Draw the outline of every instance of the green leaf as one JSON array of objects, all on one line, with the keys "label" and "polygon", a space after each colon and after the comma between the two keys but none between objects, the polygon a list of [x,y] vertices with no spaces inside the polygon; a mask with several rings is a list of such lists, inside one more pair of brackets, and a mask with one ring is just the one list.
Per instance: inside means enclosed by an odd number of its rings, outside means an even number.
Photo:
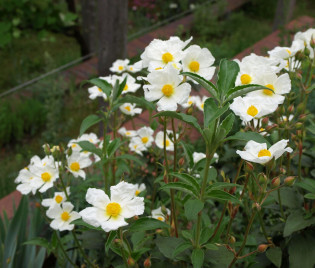
[{"label": "green leaf", "polygon": [[188,200],[184,205],[185,211],[185,215],[188,220],[192,220],[196,219],[199,212],[203,209],[204,205],[205,204],[201,201],[197,199],[198,200]]},{"label": "green leaf", "polygon": [[200,191],[200,187],[197,181],[194,177],[190,175],[185,173],[171,172],[170,175],[180,179],[188,183],[195,188],[195,189],[198,193]]},{"label": "green leaf", "polygon": [[192,248],[192,244],[188,242],[185,242],[177,246],[173,252],[171,253],[173,253],[172,258],[174,258],[179,254],[188,249]]},{"label": "green leaf", "polygon": [[259,85],[255,84],[249,84],[247,85],[238,86],[233,88],[232,88],[227,92],[226,97],[225,103],[239,96],[242,96],[250,92],[258,90],[264,90],[262,89],[269,90],[272,92],[274,92],[273,90],[264,86]]},{"label": "green leaf", "polygon": [[224,191],[220,190],[211,190],[211,191],[206,193],[206,198],[215,199],[226,201],[230,201],[235,203],[239,203],[240,205],[240,201],[234,196]]},{"label": "green leaf", "polygon": [[193,196],[198,197],[199,195],[199,194],[195,189],[194,187],[188,184],[183,183],[179,182],[171,182],[162,186],[161,186],[159,190],[175,189],[181,191],[185,192]]},{"label": "green leaf", "polygon": [[91,229],[99,231],[105,231],[100,227],[95,227],[85,222],[81,219],[77,219],[77,220],[71,222],[71,224],[74,224],[78,226],[83,226],[89,228],[87,229]]},{"label": "green leaf", "polygon": [[130,95],[128,95],[121,98],[119,99],[117,103],[120,104],[119,106],[124,103],[134,103],[141,107],[142,107],[149,110],[155,110],[155,105],[153,103],[149,102],[143,98],[138,97]]},{"label": "green leaf", "polygon": [[303,181],[295,183],[295,186],[297,186],[306,190],[312,193],[315,193],[315,180],[313,179],[305,178]]},{"label": "green leaf", "polygon": [[217,182],[212,184],[206,188],[206,192],[209,191],[217,189],[231,188],[235,186],[237,187],[241,187],[241,185],[232,183],[224,182]]},{"label": "green leaf", "polygon": [[109,98],[111,94],[112,86],[111,84],[110,84],[106,81],[102,79],[98,78],[95,78],[81,82],[81,87],[83,84],[90,83],[98,87],[99,88],[106,94],[107,98]]},{"label": "green leaf", "polygon": [[218,142],[225,138],[231,130],[232,129],[235,118],[234,114],[230,113],[222,122],[219,127],[219,130],[218,137],[216,137],[216,139]]},{"label": "green leaf", "polygon": [[202,130],[198,122],[197,118],[196,118],[193,116],[182,113],[178,113],[173,111],[164,111],[159,113],[158,113],[153,116],[154,117],[168,116],[169,117],[178,119],[193,126],[194,127],[202,134],[203,134]]},{"label": "green leaf", "polygon": [[219,108],[213,98],[209,98],[205,101],[204,106],[204,128],[209,128],[210,124],[218,118],[223,114],[229,109],[229,105],[228,104],[223,107]]},{"label": "green leaf", "polygon": [[47,239],[40,237],[38,237],[27,241],[22,244],[27,245],[34,245],[42,247],[49,249],[50,249],[50,243]]},{"label": "green leaf", "polygon": [[176,248],[180,245],[184,243],[184,241],[182,238],[170,237],[158,237],[155,241],[155,243],[161,253],[166,257],[170,259],[172,259],[173,253]]},{"label": "green leaf", "polygon": [[131,224],[129,230],[131,232],[143,231],[150,230],[165,228],[170,228],[170,226],[164,222],[161,221],[153,218],[140,218]]},{"label": "green leaf", "polygon": [[313,193],[307,193],[309,194],[305,194],[304,197],[305,198],[314,200],[315,198],[315,194]]},{"label": "green leaf", "polygon": [[133,155],[125,154],[121,155],[118,156],[114,158],[116,159],[124,159],[133,161],[139,164],[139,165],[143,165],[143,161],[139,160],[139,158]]},{"label": "green leaf", "polygon": [[240,70],[238,63],[234,61],[228,60],[223,58],[220,62],[219,68],[217,85],[218,87],[221,99],[225,98],[226,93],[232,88],[236,85],[235,84],[236,78]]},{"label": "green leaf", "polygon": [[199,268],[203,267],[204,259],[204,253],[202,249],[200,249],[196,248],[198,249],[194,249],[191,256],[192,264],[193,264],[193,268]]},{"label": "green leaf", "polygon": [[79,142],[78,143],[80,147],[81,147],[83,151],[87,151],[93,153],[97,155],[101,158],[102,156],[102,150],[99,148],[98,148],[92,143],[88,141],[81,141]]},{"label": "green leaf", "polygon": [[120,96],[126,85],[127,80],[127,76],[126,76],[123,81],[119,86],[117,93],[117,96],[114,95],[114,100],[118,98]]},{"label": "green leaf", "polygon": [[189,167],[192,168],[194,164],[193,159],[193,154],[191,150],[187,144],[182,141],[179,142],[179,143],[182,147],[185,154],[187,160],[189,164]]},{"label": "green leaf", "polygon": [[293,210],[287,219],[285,225],[283,234],[285,238],[286,237],[290,236],[293,233],[297,231],[302,230],[307,227],[312,225],[315,224],[315,219],[314,217],[309,219],[304,219],[304,216],[303,211],[299,210],[295,210],[294,212]]},{"label": "green leaf", "polygon": [[218,97],[218,90],[215,85],[211,82],[198,75],[194,73],[187,72],[183,72],[182,75],[185,75],[191,78],[197,82],[203,87],[213,96],[217,99]]},{"label": "green leaf", "polygon": [[86,117],[82,122],[80,128],[80,132],[79,136],[81,136],[87,129],[101,121],[102,119],[96,115],[90,115]]},{"label": "green leaf", "polygon": [[207,243],[209,244],[205,244],[204,247],[210,250],[218,250],[218,248],[215,244]]},{"label": "green leaf", "polygon": [[279,268],[281,267],[282,257],[282,250],[278,247],[274,248],[271,248],[267,250],[266,255],[269,260],[277,267]]},{"label": "green leaf", "polygon": [[115,238],[117,234],[117,232],[115,231],[111,231],[108,236],[107,240],[105,244],[105,249],[106,255],[107,255],[110,248],[110,246],[112,242]]},{"label": "green leaf", "polygon": [[121,142],[119,138],[117,138],[115,139],[109,143],[108,147],[107,148],[107,155],[109,159],[117,150],[123,143],[124,142]]},{"label": "green leaf", "polygon": [[237,133],[225,139],[225,141],[234,140],[240,140],[248,142],[248,141],[252,140],[259,143],[266,143],[269,148],[270,144],[263,136],[258,133],[254,132],[237,132]]}]

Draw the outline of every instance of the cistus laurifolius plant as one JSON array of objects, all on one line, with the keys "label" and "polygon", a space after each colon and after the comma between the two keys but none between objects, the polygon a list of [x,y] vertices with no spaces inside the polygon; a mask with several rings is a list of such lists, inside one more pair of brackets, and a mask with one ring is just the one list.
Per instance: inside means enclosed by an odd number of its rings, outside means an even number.
[{"label": "cistus laurifolius plant", "polygon": [[[67,267],[188,267],[313,267],[315,263],[314,252],[315,196],[314,137],[315,131],[314,114],[309,112],[307,104],[311,100],[314,87],[314,62],[315,28],[295,34],[291,47],[277,47],[268,52],[268,57],[251,54],[240,60],[222,60],[217,68],[213,66],[214,58],[208,49],[191,44],[192,40],[182,41],[176,36],[164,41],[155,39],[145,48],[140,61],[132,64],[128,59],[115,61],[110,69],[115,74],[83,81],[94,86],[88,88],[89,99],[103,98],[106,104],[103,108],[83,120],[77,139],[70,140],[67,145],[44,145],[45,157],[32,156],[29,166],[22,170],[16,179],[17,189],[23,194],[32,194],[41,204],[42,211],[52,230],[46,237],[33,239],[27,243],[46,247],[55,257],[59,266]],[[100,138],[94,133],[85,134],[88,129],[101,121],[105,136]],[[58,247],[52,248],[52,237],[57,237]],[[191,137],[193,132],[200,134],[197,142]],[[132,128],[126,129],[125,121],[131,121]],[[146,121],[133,119],[138,115]]]}]

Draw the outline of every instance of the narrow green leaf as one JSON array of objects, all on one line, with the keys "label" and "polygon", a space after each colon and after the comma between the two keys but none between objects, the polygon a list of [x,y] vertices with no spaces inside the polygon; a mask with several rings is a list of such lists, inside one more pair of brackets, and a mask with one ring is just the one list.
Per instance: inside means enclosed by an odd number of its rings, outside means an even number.
[{"label": "narrow green leaf", "polygon": [[80,128],[80,132],[79,136],[81,136],[87,129],[101,121],[102,119],[96,115],[90,115],[86,117],[82,122]]},{"label": "narrow green leaf", "polygon": [[178,119],[187,123],[191,125],[197,129],[201,134],[203,134],[202,130],[198,122],[197,118],[196,118],[193,116],[182,113],[178,113],[173,111],[165,111],[158,113],[153,116],[154,117],[167,116],[169,117]]},{"label": "narrow green leaf", "polygon": [[35,258],[34,263],[32,267],[35,268],[42,268],[45,260],[46,252],[46,248],[41,248]]},{"label": "narrow green leaf", "polygon": [[295,183],[295,186],[297,186],[306,190],[315,194],[315,180],[313,179],[305,178],[303,181]]},{"label": "narrow green leaf", "polygon": [[185,75],[191,78],[197,82],[208,91],[211,95],[217,99],[218,97],[218,90],[216,86],[211,82],[198,75],[194,73],[187,72],[183,72],[182,75]]},{"label": "narrow green leaf", "polygon": [[119,99],[117,103],[119,104],[119,106],[124,103],[134,103],[141,107],[142,107],[149,110],[155,110],[155,105],[153,103],[149,102],[142,97],[138,97],[131,95],[127,95]]},{"label": "narrow green leaf", "polygon": [[123,143],[124,142],[121,142],[119,138],[117,138],[115,139],[109,143],[109,144],[107,148],[107,153],[109,159],[117,150]]},{"label": "narrow green leaf", "polygon": [[235,84],[236,78],[240,70],[238,63],[234,61],[228,60],[223,58],[220,62],[219,66],[218,79],[217,84],[221,99],[223,99],[228,91],[235,86]]},{"label": "narrow green leaf", "polygon": [[270,144],[263,136],[258,133],[254,132],[238,132],[232,136],[229,136],[229,137],[225,139],[225,141],[234,140],[240,140],[248,142],[248,141],[252,140],[259,143],[266,143],[268,146],[269,148]]},{"label": "narrow green leaf", "polygon": [[129,230],[131,233],[133,232],[151,230],[165,228],[170,228],[170,226],[164,222],[161,221],[153,218],[141,218],[137,220],[130,225]]},{"label": "narrow green leaf", "polygon": [[241,185],[232,183],[224,182],[217,182],[215,183],[214,183],[207,187],[206,192],[209,191],[213,190],[218,189],[230,188],[235,186],[237,187],[241,187],[239,186]]},{"label": "narrow green leaf", "polygon": [[126,76],[121,84],[119,85],[117,93],[117,96],[115,96],[114,100],[118,98],[120,96],[126,85],[127,80],[127,76]]},{"label": "narrow green leaf", "polygon": [[133,155],[125,154],[121,155],[118,156],[114,158],[116,159],[121,159],[130,160],[135,162],[139,164],[139,165],[143,165],[143,161],[139,160],[139,158]]},{"label": "narrow green leaf", "polygon": [[200,249],[196,248],[198,249],[194,249],[191,256],[192,264],[193,264],[193,268],[199,268],[203,267],[204,259],[204,253],[202,249]]},{"label": "narrow green leaf", "polygon": [[218,250],[218,248],[215,244],[207,243],[209,244],[205,244],[204,247],[210,250]]},{"label": "narrow green leaf", "polygon": [[115,231],[111,231],[108,236],[108,238],[105,244],[105,249],[106,255],[107,255],[110,248],[110,246],[112,242],[115,238],[117,234],[117,232]]},{"label": "narrow green leaf", "polygon": [[83,84],[90,83],[98,87],[99,88],[106,94],[107,98],[109,98],[111,94],[112,86],[111,84],[110,84],[106,81],[102,79],[98,78],[95,78],[81,82],[81,87]]},{"label": "narrow green leaf", "polygon": [[172,258],[174,258],[179,254],[188,249],[192,248],[192,244],[188,242],[185,242],[177,246],[173,252],[173,254]]},{"label": "narrow green leaf", "polygon": [[181,191],[185,192],[193,196],[198,197],[199,195],[199,194],[195,189],[194,187],[188,184],[183,183],[179,182],[173,182],[166,184],[162,186],[161,186],[159,190],[175,189]]},{"label": "narrow green leaf", "polygon": [[185,215],[188,220],[192,220],[196,219],[199,212],[203,209],[204,205],[204,203],[198,199],[194,200],[190,199],[192,200],[188,200],[184,205],[185,211]]},{"label": "narrow green leaf", "polygon": [[198,193],[200,191],[200,187],[197,181],[194,177],[190,175],[185,173],[171,172],[170,175],[180,179],[188,183],[195,188],[195,189]]},{"label": "narrow green leaf", "polygon": [[120,86],[119,81],[118,79],[117,79],[114,84],[113,91],[113,101],[115,101],[117,99]]},{"label": "narrow green leaf", "polygon": [[[235,117],[233,113],[230,113],[222,122],[219,127],[219,130],[222,129],[224,130],[224,135],[217,137],[218,138],[217,140],[219,141],[225,138],[231,130],[232,129],[235,118]],[[220,130],[219,133],[220,135]]]},{"label": "narrow green leaf", "polygon": [[182,147],[184,151],[186,158],[189,164],[189,167],[192,168],[194,164],[193,159],[193,155],[191,150],[187,144],[182,141],[179,142],[179,143]]},{"label": "narrow green leaf", "polygon": [[218,118],[223,114],[229,109],[229,105],[228,104],[223,107],[219,108],[213,98],[209,98],[205,101],[204,106],[204,126],[205,128],[209,128],[209,126],[212,122]]},{"label": "narrow green leaf", "polygon": [[81,141],[79,142],[78,143],[80,147],[81,147],[83,151],[87,151],[93,153],[97,155],[101,158],[102,156],[102,150],[99,148],[98,148],[92,143],[88,141]]},{"label": "narrow green leaf", "polygon": [[213,199],[221,200],[226,201],[230,201],[235,203],[239,203],[240,205],[240,201],[234,196],[224,191],[216,189],[206,193],[206,198]]},{"label": "narrow green leaf", "polygon": [[50,243],[47,239],[40,237],[38,237],[27,241],[22,244],[27,245],[34,245],[43,247],[49,249],[50,247]]},{"label": "narrow green leaf", "polygon": [[309,193],[304,195],[305,198],[314,200],[315,198],[315,194],[313,193]]}]

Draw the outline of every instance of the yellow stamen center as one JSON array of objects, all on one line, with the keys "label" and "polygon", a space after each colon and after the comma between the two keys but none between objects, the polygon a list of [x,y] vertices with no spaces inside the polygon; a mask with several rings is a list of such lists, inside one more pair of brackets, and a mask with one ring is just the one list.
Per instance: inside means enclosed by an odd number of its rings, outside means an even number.
[{"label": "yellow stamen center", "polygon": [[128,131],[124,134],[128,136],[132,134]]},{"label": "yellow stamen center", "polygon": [[100,92],[103,92],[101,88],[98,88],[99,93]]},{"label": "yellow stamen center", "polygon": [[64,211],[61,215],[61,219],[64,221],[68,221],[70,218],[70,214],[69,213],[65,211],[65,213]]},{"label": "yellow stamen center", "polygon": [[131,110],[130,106],[125,106],[125,109],[130,112]]},{"label": "yellow stamen center", "polygon": [[260,132],[266,131],[265,130],[265,128],[260,128]]},{"label": "yellow stamen center", "polygon": [[49,182],[50,181],[52,176],[51,175],[50,173],[46,172],[45,172],[41,174],[41,177],[44,182]]},{"label": "yellow stamen center", "polygon": [[140,191],[138,190],[136,190],[135,194],[137,197],[140,193]]},{"label": "yellow stamen center", "polygon": [[124,68],[124,67],[120,65],[118,68],[121,72]]},{"label": "yellow stamen center", "polygon": [[163,62],[166,64],[169,62],[173,61],[173,55],[171,53],[167,52],[163,54],[162,57]]},{"label": "yellow stamen center", "polygon": [[243,74],[242,76],[241,74],[240,80],[241,78],[241,82],[243,85],[250,84],[252,80],[251,76],[247,74]]},{"label": "yellow stamen center", "polygon": [[200,65],[199,62],[195,61],[192,61],[191,63],[190,61],[189,68],[192,72],[198,72],[199,70]]},{"label": "yellow stamen center", "polygon": [[70,147],[74,148],[78,145],[74,144],[71,144],[73,145]]},{"label": "yellow stamen center", "polygon": [[78,172],[80,169],[80,164],[78,162],[75,162],[71,163],[70,167],[71,171]]},{"label": "yellow stamen center", "polygon": [[256,107],[252,105],[247,109],[247,114],[253,117],[255,117],[258,113],[258,111]]},{"label": "yellow stamen center", "polygon": [[149,140],[149,138],[147,137],[142,137],[141,139],[144,144],[146,144]]},{"label": "yellow stamen center", "polygon": [[174,91],[174,87],[172,85],[168,84],[167,84],[165,85],[164,85],[162,89],[162,93],[167,97],[169,97],[173,95]]},{"label": "yellow stamen center", "polygon": [[163,67],[159,67],[155,68],[155,70],[161,70],[162,68]]},{"label": "yellow stamen center", "polygon": [[204,103],[200,104],[200,106],[203,111],[204,107]]},{"label": "yellow stamen center", "polygon": [[134,149],[136,149],[138,146],[139,145],[134,145]]},{"label": "yellow stamen center", "polygon": [[107,215],[114,217],[118,216],[121,210],[121,208],[120,204],[119,204],[115,202],[111,202],[113,203],[109,203],[106,207],[106,211]]},{"label": "yellow stamen center", "polygon": [[55,201],[58,203],[61,203],[63,199],[64,198],[60,195],[58,195],[55,197]]},{"label": "yellow stamen center", "polygon": [[164,218],[160,216],[156,218],[159,219],[157,220],[164,221]]},{"label": "yellow stamen center", "polygon": [[128,89],[128,85],[126,84],[123,90],[123,91],[127,91]]},{"label": "yellow stamen center", "polygon": [[133,71],[135,69],[132,67],[130,67],[130,70]]},{"label": "yellow stamen center", "polygon": [[[165,143],[166,147],[170,146],[170,142],[167,138]],[[164,142],[163,143],[164,145]]]},{"label": "yellow stamen center", "polygon": [[[263,91],[264,94],[270,96],[274,94],[272,91],[265,89]],[[264,86],[271,89],[274,91],[275,89],[273,85],[272,84],[268,84]]]},{"label": "yellow stamen center", "polygon": [[258,157],[262,157],[267,156],[271,157],[271,154],[269,150],[265,149],[261,150],[260,150],[258,154]]},{"label": "yellow stamen center", "polygon": [[288,49],[285,50],[287,51],[289,55],[291,55],[291,51]]}]

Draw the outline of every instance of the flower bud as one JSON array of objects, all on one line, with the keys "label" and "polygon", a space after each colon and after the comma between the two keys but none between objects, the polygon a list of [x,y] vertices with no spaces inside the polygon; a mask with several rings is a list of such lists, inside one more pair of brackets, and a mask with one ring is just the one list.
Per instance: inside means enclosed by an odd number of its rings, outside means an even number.
[{"label": "flower bud", "polygon": [[50,155],[50,153],[51,153],[49,144],[44,144],[43,147],[44,151],[46,155]]},{"label": "flower bud", "polygon": [[305,104],[304,103],[300,103],[297,107],[297,109],[298,113],[302,113],[305,109]]},{"label": "flower bud", "polygon": [[249,172],[254,170],[254,167],[252,163],[245,161],[245,169],[248,173]]},{"label": "flower bud", "polygon": [[294,105],[293,104],[288,107],[288,111],[289,113],[293,113],[294,111]]},{"label": "flower bud", "polygon": [[303,127],[303,123],[299,122],[298,121],[295,125],[296,130],[297,129],[301,129]]},{"label": "flower bud", "polygon": [[161,207],[161,212],[165,215],[167,215],[168,214],[165,206],[163,204]]},{"label": "flower bud", "polygon": [[155,233],[160,234],[164,231],[161,229],[157,229],[156,228]]},{"label": "flower bud", "polygon": [[304,53],[306,57],[307,55],[307,58],[310,54],[310,50],[306,47],[305,46]]},{"label": "flower bud", "polygon": [[270,246],[266,244],[262,244],[258,246],[257,251],[262,253],[266,251],[266,249]]},{"label": "flower bud", "polygon": [[191,115],[193,111],[193,108],[191,107],[187,109],[186,113],[187,115]]},{"label": "flower bud", "polygon": [[303,61],[305,57],[305,55],[301,52],[303,51],[299,51],[295,54],[295,58],[299,61]]},{"label": "flower bud", "polygon": [[302,114],[300,115],[298,120],[301,122],[304,122],[306,119],[306,114]]},{"label": "flower bud", "polygon": [[135,264],[135,260],[130,256],[129,256],[127,261],[128,265],[129,266],[133,267]]},{"label": "flower bud", "polygon": [[35,202],[35,207],[40,208],[41,206],[42,205],[38,202]]},{"label": "flower bud", "polygon": [[286,174],[286,169],[284,167],[280,167],[280,169],[279,169],[281,173],[282,174]]},{"label": "flower bud", "polygon": [[163,125],[164,123],[164,121],[161,116],[160,118],[159,116],[158,121],[159,123]]},{"label": "flower bud", "polygon": [[266,117],[262,119],[261,123],[263,128],[264,128],[268,125],[269,121],[269,119],[270,118]]},{"label": "flower bud", "polygon": [[315,46],[315,38],[313,37],[310,42],[310,45],[314,50]]},{"label": "flower bud", "polygon": [[117,245],[122,245],[122,243],[121,239],[116,238],[115,240],[114,238],[114,243],[119,244]]},{"label": "flower bud", "polygon": [[303,137],[303,133],[302,130],[297,130],[297,134],[298,138],[302,139],[301,138]]},{"label": "flower bud", "polygon": [[144,262],[143,265],[145,268],[147,268],[151,267],[151,261],[149,256]]},{"label": "flower bud", "polygon": [[272,124],[274,125],[270,125],[266,127],[266,130],[267,132],[274,128],[278,127],[278,125],[276,124]]},{"label": "flower bud", "polygon": [[296,179],[296,177],[292,176],[287,177],[284,181],[284,184],[287,186],[292,186],[294,183]]},{"label": "flower bud", "polygon": [[72,155],[72,147],[69,147],[68,151],[67,149],[67,155],[70,156]]},{"label": "flower bud", "polygon": [[229,242],[230,244],[234,244],[236,241],[235,237],[231,235],[229,238]]},{"label": "flower bud", "polygon": [[267,178],[265,174],[264,173],[260,173],[258,176],[258,180],[260,184],[265,184],[267,182]]},{"label": "flower bud", "polygon": [[278,177],[274,178],[271,182],[271,188],[275,188],[279,186],[280,184],[280,177]]},{"label": "flower bud", "polygon": [[185,158],[183,157],[181,159],[180,157],[178,164],[180,165],[178,166],[183,166],[185,162]]},{"label": "flower bud", "polygon": [[231,188],[229,192],[232,196],[234,194],[236,190],[236,186],[235,186]]}]

